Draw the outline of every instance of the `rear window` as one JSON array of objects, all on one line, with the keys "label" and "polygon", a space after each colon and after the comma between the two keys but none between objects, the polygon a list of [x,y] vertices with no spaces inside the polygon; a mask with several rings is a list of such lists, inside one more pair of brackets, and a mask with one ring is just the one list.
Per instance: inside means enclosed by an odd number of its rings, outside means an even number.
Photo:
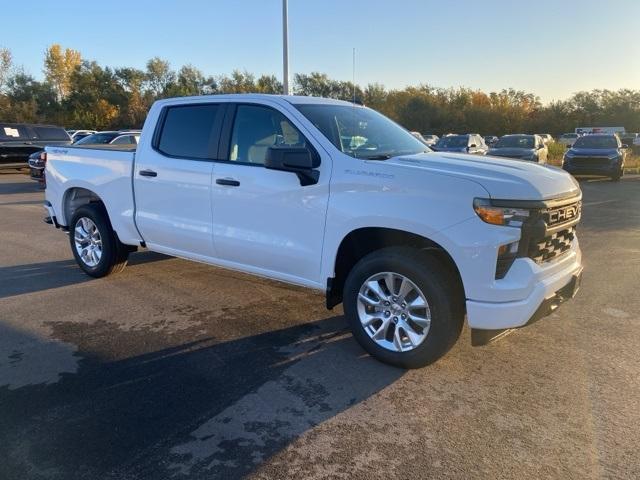
[{"label": "rear window", "polygon": [[53,127],[33,126],[33,129],[38,137],[39,140],[55,140],[66,141],[70,140],[70,138],[66,131],[62,128]]},{"label": "rear window", "polygon": [[219,110],[219,105],[212,104],[194,105],[168,107],[165,116],[161,132],[157,144],[157,149],[168,156],[201,159],[215,158],[214,148],[215,140],[214,124]]},{"label": "rear window", "polygon": [[5,124],[0,124],[0,141],[25,140],[29,140],[29,134],[27,130],[24,126],[9,125]]}]

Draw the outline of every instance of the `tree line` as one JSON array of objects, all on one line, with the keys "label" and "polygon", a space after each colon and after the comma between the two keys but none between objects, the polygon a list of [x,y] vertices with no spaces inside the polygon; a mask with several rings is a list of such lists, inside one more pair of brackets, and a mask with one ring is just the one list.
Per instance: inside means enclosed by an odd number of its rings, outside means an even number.
[{"label": "tree line", "polygon": [[[44,80],[37,80],[22,68],[15,65],[10,50],[0,47],[0,121],[58,124],[70,128],[141,128],[150,105],[156,100],[168,97],[226,93],[282,93],[282,83],[273,75],[256,76],[246,71],[237,70],[227,75],[207,75],[189,63],[175,71],[166,60],[156,57],[147,61],[145,70],[129,67],[111,68],[83,58],[80,52],[54,44],[45,51],[43,63]],[[360,102],[382,112],[407,128],[425,133],[470,132],[499,135],[518,132],[562,134],[580,126],[623,126],[629,131],[640,132],[640,90],[596,90],[576,93],[568,99],[545,104],[534,94],[512,89],[488,93],[464,87],[439,88],[424,84],[398,89],[389,89],[375,82],[362,87],[351,82],[331,79],[325,73],[313,72],[309,74],[295,74],[293,84],[294,94],[328,97]]]}]

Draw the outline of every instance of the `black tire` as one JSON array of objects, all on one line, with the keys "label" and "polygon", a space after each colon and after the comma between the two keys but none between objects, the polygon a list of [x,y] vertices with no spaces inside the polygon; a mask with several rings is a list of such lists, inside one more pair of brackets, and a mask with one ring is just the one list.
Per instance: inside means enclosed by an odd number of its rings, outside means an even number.
[{"label": "black tire", "polygon": [[[434,256],[420,250],[404,247],[389,247],[372,253],[362,258],[353,268],[347,278],[344,289],[343,300],[345,315],[354,336],[358,342],[369,354],[385,363],[404,368],[419,368],[434,362],[446,354],[456,342],[460,335],[464,319],[464,295],[452,273]],[[431,314],[431,323],[425,339],[416,347],[411,350],[403,352],[392,351],[381,346],[371,339],[363,327],[358,314],[358,295],[361,287],[368,278],[380,272],[395,272],[408,278],[421,290],[427,300]]]},{"label": "black tire", "polygon": [[620,171],[610,177],[611,181],[616,182],[620,181],[621,177],[622,177],[623,173],[624,172]]},{"label": "black tire", "polygon": [[[129,253],[131,249],[120,242],[112,228],[106,211],[100,204],[92,203],[78,208],[73,215],[69,227],[69,236],[71,249],[76,261],[80,267],[87,275],[98,278],[122,271],[126,265]],[[93,266],[88,265],[81,257],[76,248],[75,241],[75,230],[79,220],[84,217],[90,219],[96,226],[102,241],[102,255],[97,265]]]}]

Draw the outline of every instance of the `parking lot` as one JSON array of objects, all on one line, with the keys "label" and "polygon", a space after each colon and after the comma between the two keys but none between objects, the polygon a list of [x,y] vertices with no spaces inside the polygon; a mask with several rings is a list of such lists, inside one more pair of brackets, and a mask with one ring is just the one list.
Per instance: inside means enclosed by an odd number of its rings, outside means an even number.
[{"label": "parking lot", "polygon": [[583,181],[584,219],[578,231],[586,262],[583,286],[577,297],[546,319],[486,347],[471,347],[468,328],[452,351],[434,366],[405,372],[370,359],[349,335],[340,310],[326,311],[323,297],[297,288],[144,251],[133,254],[124,273],[97,281],[83,274],[72,259],[67,236],[42,222],[43,192],[23,174],[0,174],[0,479],[14,479],[315,478],[528,478],[640,478],[640,176],[627,176],[619,183],[595,180]]}]

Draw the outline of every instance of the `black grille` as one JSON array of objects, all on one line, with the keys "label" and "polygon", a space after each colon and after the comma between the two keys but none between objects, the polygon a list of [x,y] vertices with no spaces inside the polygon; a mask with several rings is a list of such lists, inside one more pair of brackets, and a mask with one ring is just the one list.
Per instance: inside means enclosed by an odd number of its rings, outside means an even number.
[{"label": "black grille", "polygon": [[530,244],[529,249],[528,256],[537,263],[542,263],[557,258],[566,253],[570,250],[572,242],[575,236],[575,229],[573,226],[568,228],[546,236],[539,242]]},{"label": "black grille", "polygon": [[574,157],[570,160],[572,165],[578,167],[604,166],[610,165],[611,161],[608,157]]}]

